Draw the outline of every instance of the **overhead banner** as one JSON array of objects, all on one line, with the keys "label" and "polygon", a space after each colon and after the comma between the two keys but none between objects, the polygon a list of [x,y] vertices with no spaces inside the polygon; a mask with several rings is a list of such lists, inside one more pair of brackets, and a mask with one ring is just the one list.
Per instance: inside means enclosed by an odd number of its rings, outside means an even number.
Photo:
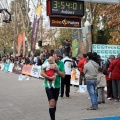
[{"label": "overhead banner", "polygon": [[54,17],[50,17],[50,26],[53,27],[71,27],[80,28],[81,26],[81,19],[73,18],[66,18]]},{"label": "overhead banner", "polygon": [[93,51],[92,50],[92,27],[90,24],[90,26],[79,28],[81,29],[75,29],[73,30],[72,43],[72,57],[76,57],[78,59],[82,58],[83,54],[89,52]]}]

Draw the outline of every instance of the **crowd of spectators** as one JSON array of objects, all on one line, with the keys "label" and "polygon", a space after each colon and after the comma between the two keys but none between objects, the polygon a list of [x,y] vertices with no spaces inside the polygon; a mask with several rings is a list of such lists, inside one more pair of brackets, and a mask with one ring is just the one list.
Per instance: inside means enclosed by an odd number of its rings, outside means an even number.
[{"label": "crowd of spectators", "polygon": [[[110,55],[106,62],[104,64],[100,64],[103,63],[103,62],[100,56],[96,53],[91,53],[91,52],[83,54],[83,58],[79,59],[81,60],[76,60],[76,58],[74,57],[69,56],[69,52],[64,49],[66,48],[62,48],[60,47],[59,49],[61,52],[62,53],[66,52],[66,56],[68,56],[71,58],[72,64],[71,63],[71,68],[75,68],[79,70],[80,72],[79,86],[80,85],[82,85],[84,79],[84,85],[87,85],[87,89],[91,100],[92,105],[89,109],[88,107],[89,110],[97,109],[100,102],[97,101],[98,97],[97,90],[97,82],[98,70],[99,70],[105,75],[107,91],[107,99],[117,101],[117,102],[120,101],[120,54],[117,55],[117,57],[116,59],[114,55]],[[25,64],[31,64],[37,65],[39,66],[43,64],[45,60],[49,58],[54,52],[54,50],[49,51],[47,50],[43,51],[42,50],[39,56],[35,55],[32,55],[23,57],[22,55],[13,57],[14,56],[7,55],[2,57],[1,59],[1,63],[5,63],[9,61],[13,63],[14,63],[15,66],[22,66]],[[92,91],[94,91],[94,95],[90,92],[91,90],[91,88],[93,88]],[[111,72],[112,76],[110,77],[109,75]],[[61,55],[61,59],[63,59],[62,57]],[[100,69],[101,67],[102,69],[102,70]],[[105,104],[105,99],[104,102]]]}]

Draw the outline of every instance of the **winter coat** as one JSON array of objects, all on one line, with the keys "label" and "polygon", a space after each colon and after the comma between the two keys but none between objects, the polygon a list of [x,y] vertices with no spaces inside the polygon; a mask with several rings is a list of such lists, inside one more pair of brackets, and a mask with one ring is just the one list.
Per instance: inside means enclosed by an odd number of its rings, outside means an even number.
[{"label": "winter coat", "polygon": [[98,71],[99,65],[99,64],[92,60],[89,60],[84,66],[84,72],[86,80],[97,80]]},{"label": "winter coat", "polygon": [[100,73],[99,73],[97,77],[97,88],[101,87],[105,87],[106,85],[106,79],[104,74]]},{"label": "winter coat", "polygon": [[120,80],[120,58],[115,58],[117,59],[113,60],[109,67],[109,70],[107,71],[112,72],[112,80]]},{"label": "winter coat", "polygon": [[82,71],[83,73],[84,66],[86,62],[86,58],[82,58],[78,63],[78,67],[81,73]]}]

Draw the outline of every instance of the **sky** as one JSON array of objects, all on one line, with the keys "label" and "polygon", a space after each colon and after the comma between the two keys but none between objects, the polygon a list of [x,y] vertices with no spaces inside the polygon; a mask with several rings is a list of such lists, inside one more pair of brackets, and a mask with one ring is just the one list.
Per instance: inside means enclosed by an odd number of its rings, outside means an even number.
[{"label": "sky", "polygon": [[[46,0],[42,0],[43,8],[42,14],[43,16],[43,24],[46,25],[47,24],[49,19],[48,18],[46,15]],[[29,12],[29,16],[32,22],[33,22],[35,10],[36,10],[31,0],[30,1],[30,7],[31,11]],[[0,0],[0,8],[7,8],[9,10],[8,6],[9,6],[10,2],[14,0]],[[35,5],[36,7],[37,5],[37,0],[33,0]],[[29,0],[25,0],[27,1]],[[8,1],[8,4],[7,3]]]}]

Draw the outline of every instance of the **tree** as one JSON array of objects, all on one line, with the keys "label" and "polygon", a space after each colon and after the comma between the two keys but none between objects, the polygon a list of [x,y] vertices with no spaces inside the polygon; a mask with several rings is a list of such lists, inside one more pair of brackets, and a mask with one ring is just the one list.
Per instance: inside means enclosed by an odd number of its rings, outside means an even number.
[{"label": "tree", "polygon": [[120,5],[118,4],[109,4],[111,5],[107,5],[103,7],[102,11],[101,11],[98,13],[102,16],[105,21],[105,27],[106,31],[109,30],[110,32],[110,34],[112,38],[109,39],[108,43],[111,44],[120,44],[120,38],[119,40],[120,36],[120,16],[119,18],[120,14]]},{"label": "tree", "polygon": [[[28,0],[28,4],[26,1],[27,0],[14,0],[13,2],[12,0],[10,7],[11,5],[11,9],[12,13],[11,11],[13,18],[12,16],[13,21],[14,31],[14,42],[13,40],[14,44],[14,49],[16,45],[17,47],[17,38],[19,34],[25,32],[28,40],[29,40],[30,36],[29,35],[31,30],[31,26],[30,28],[31,24],[30,19],[28,14],[30,10],[29,7],[29,0]],[[29,44],[29,41],[28,42]]]}]

